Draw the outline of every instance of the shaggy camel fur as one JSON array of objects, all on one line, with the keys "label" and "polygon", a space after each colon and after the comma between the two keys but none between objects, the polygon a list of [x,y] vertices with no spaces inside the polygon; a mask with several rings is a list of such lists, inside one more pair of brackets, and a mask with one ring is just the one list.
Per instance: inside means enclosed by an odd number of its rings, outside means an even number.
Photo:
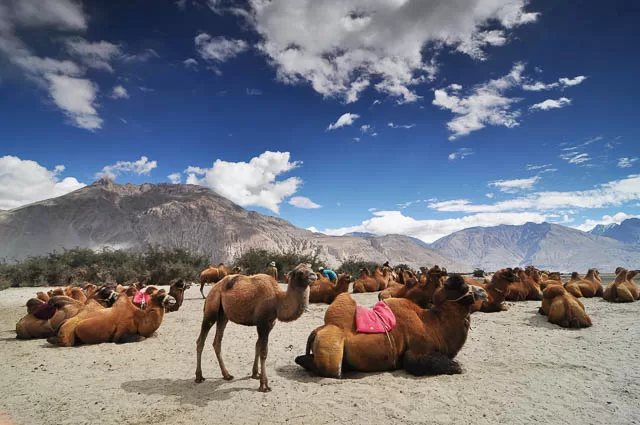
[{"label": "shaggy camel fur", "polygon": [[374,292],[382,290],[386,288],[389,281],[389,277],[385,278],[377,265],[371,274],[367,268],[363,268],[359,277],[354,283],[353,288],[353,292],[355,293]]},{"label": "shaggy camel fur", "polygon": [[[258,337],[255,348],[255,356],[251,378],[260,379],[259,391],[264,392],[270,391],[266,370],[266,359],[268,352],[268,336],[275,324],[276,319],[285,322],[296,320],[302,315],[308,303],[309,287],[317,278],[309,264],[300,264],[290,274],[290,280],[285,293],[273,278],[265,274],[259,274],[251,276],[232,275],[225,278],[212,288],[206,299],[200,335],[197,340],[197,352],[196,383],[203,382],[201,363],[202,353],[207,336],[212,326],[218,322],[213,345],[224,380],[233,379],[226,368],[221,355],[221,344],[225,328],[229,320],[238,324],[257,327]],[[260,374],[258,370],[258,359],[260,359]]]},{"label": "shaggy camel fur", "polygon": [[509,309],[504,304],[506,291],[509,285],[520,280],[519,278],[510,267],[495,272],[492,277],[490,282],[486,284],[478,282],[466,276],[462,276],[466,283],[470,285],[481,287],[486,291],[488,297],[486,300],[476,301],[471,311],[479,311],[487,313],[506,311]]},{"label": "shaggy camel fur", "polygon": [[614,281],[608,285],[604,293],[603,297],[606,301],[619,303],[626,302],[633,302],[639,299],[640,295],[640,291],[632,279],[640,272],[640,270],[634,270],[628,271],[625,269],[620,267],[616,269],[616,277]]},{"label": "shaggy camel fur", "polygon": [[177,301],[173,304],[171,304],[166,307],[166,312],[171,312],[178,311],[181,306],[183,301],[184,293],[185,289],[187,289],[187,283],[183,280],[179,280],[170,285],[169,295],[173,297]]},{"label": "shaggy camel fur", "polygon": [[519,281],[514,282],[509,285],[505,293],[505,300],[510,301],[537,300],[536,301],[542,300],[542,292],[536,284],[534,280],[529,277],[522,269],[517,268],[513,270],[519,278]]},{"label": "shaggy camel fur", "polygon": [[206,283],[217,283],[222,279],[230,273],[228,271],[222,262],[216,268],[211,265],[206,269],[201,272],[200,276],[200,280],[201,284],[200,291],[203,299],[206,298],[204,294],[203,289]]},{"label": "shaggy camel fur", "polygon": [[461,368],[454,358],[465,343],[470,325],[470,309],[476,299],[485,298],[487,293],[481,288],[467,285],[461,276],[451,276],[434,295],[434,307],[426,311],[407,299],[393,298],[384,301],[396,317],[396,326],[387,332],[376,334],[357,333],[355,329],[355,319],[356,303],[349,294],[340,294],[325,313],[325,325],[314,330],[308,337],[306,354],[295,358],[296,363],[320,376],[341,378],[344,370],[354,370],[368,372],[393,370],[402,368],[414,375],[456,374],[461,372]]},{"label": "shaggy camel fur", "polygon": [[579,298],[583,297],[579,284],[584,278],[577,272],[573,272],[571,276],[569,281],[565,282],[563,285],[566,291],[575,297]]},{"label": "shaggy camel fur", "polygon": [[586,313],[583,304],[576,297],[571,294],[561,285],[551,284],[543,292],[542,306],[538,309],[540,314],[548,316],[548,322],[567,328],[578,328],[589,327],[592,325],[590,317]]},{"label": "shaggy camel fur", "polygon": [[604,289],[601,282],[598,270],[595,268],[591,268],[593,269],[589,269],[585,277],[581,280],[577,282],[583,297],[588,298],[594,297],[598,296],[599,297],[603,296]]},{"label": "shaggy camel fur", "polygon": [[347,273],[340,274],[335,285],[330,280],[323,276],[318,278],[309,288],[309,303],[322,303],[331,304],[336,297],[341,293],[348,292],[349,287],[351,280],[351,275]]},{"label": "shaggy camel fur", "polygon": [[434,292],[443,285],[448,275],[446,269],[442,269],[436,265],[431,268],[424,274],[425,278],[423,282],[417,280],[414,273],[410,271],[403,271],[403,279],[406,283],[398,288],[387,289],[379,293],[379,300],[384,300],[390,298],[405,298],[410,300],[422,308],[428,308],[431,306]]},{"label": "shaggy camel fur", "polygon": [[107,342],[125,343],[141,341],[153,335],[160,326],[165,312],[165,305],[175,303],[175,299],[167,294],[164,289],[154,292],[145,310],[141,310],[134,305],[127,295],[123,293],[119,294],[118,298],[111,308],[90,311],[82,310],[74,317],[65,321],[60,328],[56,336],[48,339],[51,344],[62,346],[72,346],[80,344],[97,344]]}]

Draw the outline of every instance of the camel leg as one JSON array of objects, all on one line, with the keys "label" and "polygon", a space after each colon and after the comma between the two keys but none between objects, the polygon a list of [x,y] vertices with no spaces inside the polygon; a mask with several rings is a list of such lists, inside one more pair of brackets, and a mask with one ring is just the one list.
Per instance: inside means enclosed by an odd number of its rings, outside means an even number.
[{"label": "camel leg", "polygon": [[207,299],[206,298],[204,294],[203,289],[205,285],[205,282],[202,282],[201,284],[200,291],[203,299]]},{"label": "camel leg", "polygon": [[261,373],[260,374],[260,386],[258,391],[263,392],[267,392],[272,391],[268,385],[268,380],[266,372],[266,360],[268,353],[268,340],[269,334],[275,324],[275,321],[271,321],[266,324],[258,324],[257,328],[258,330],[258,337],[257,346],[259,346],[260,352]]},{"label": "camel leg", "polygon": [[196,377],[195,382],[200,383],[205,380],[202,375],[201,363],[202,353],[205,343],[208,334],[211,328],[217,321],[218,312],[216,311],[208,314],[206,311],[201,326],[201,331],[196,343],[197,345],[197,360]]},{"label": "camel leg", "polygon": [[219,313],[218,320],[216,326],[216,333],[214,339],[213,345],[220,368],[223,375],[223,379],[228,380],[232,380],[233,376],[229,374],[229,373],[224,364],[221,354],[221,344],[223,337],[225,328],[228,322],[228,319],[222,310]]},{"label": "camel leg", "polygon": [[462,373],[462,368],[458,362],[437,351],[424,354],[410,350],[407,350],[404,357],[404,369],[411,374],[416,376],[431,375],[449,374],[449,375]]}]

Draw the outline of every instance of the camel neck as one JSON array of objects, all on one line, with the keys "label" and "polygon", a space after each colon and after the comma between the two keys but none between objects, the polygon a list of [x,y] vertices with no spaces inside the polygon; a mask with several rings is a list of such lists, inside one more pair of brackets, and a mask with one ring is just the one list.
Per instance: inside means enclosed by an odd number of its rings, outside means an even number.
[{"label": "camel neck", "polygon": [[303,289],[295,285],[290,282],[286,291],[280,291],[277,295],[277,300],[278,304],[277,309],[277,319],[284,322],[288,322],[298,319],[303,313],[305,308],[308,304],[309,294],[309,290],[308,286]]},{"label": "camel neck", "polygon": [[348,291],[349,283],[350,283],[348,279],[342,279],[344,280],[339,280],[336,286],[336,289],[338,293],[346,292]]},{"label": "camel neck", "polygon": [[462,305],[458,302],[445,302],[442,304],[423,311],[421,319],[425,325],[425,331],[431,333],[436,332],[440,333],[440,339],[444,344],[439,350],[448,356],[454,357],[462,347],[466,341],[470,324],[470,315],[468,307]]},{"label": "camel neck", "polygon": [[135,312],[135,319],[138,331],[139,334],[145,337],[149,337],[160,327],[164,314],[164,307],[151,306],[146,310],[141,310],[137,309]]}]

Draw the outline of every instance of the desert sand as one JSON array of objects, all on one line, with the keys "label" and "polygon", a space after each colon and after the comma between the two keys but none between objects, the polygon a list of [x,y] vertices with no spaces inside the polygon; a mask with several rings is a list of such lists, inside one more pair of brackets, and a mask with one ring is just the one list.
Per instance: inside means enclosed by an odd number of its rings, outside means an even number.
[{"label": "desert sand", "polygon": [[[469,338],[457,358],[465,369],[461,375],[416,378],[403,371],[365,374],[356,372],[341,380],[313,377],[293,362],[296,355],[303,354],[308,333],[322,324],[326,305],[311,304],[311,311],[293,323],[277,323],[271,334],[267,364],[271,393],[258,393],[258,381],[250,379],[257,329],[229,323],[223,343],[223,357],[235,380],[223,381],[212,347],[214,329],[209,336],[203,356],[204,384],[194,384],[195,346],[202,316],[203,301],[196,286],[187,291],[181,311],[167,314],[156,336],[143,342],[120,345],[113,344],[60,348],[49,345],[45,340],[16,341],[15,324],[26,312],[24,304],[38,289],[19,288],[0,291],[0,423],[10,418],[17,424],[325,424],[399,423],[512,424],[546,423],[553,424],[640,424],[640,304],[611,304],[599,299],[582,300],[595,325],[583,330],[569,330],[550,324],[537,312],[540,302],[508,303],[510,311],[496,314],[474,313]],[[377,293],[353,295],[360,304],[372,307],[378,299]]]}]

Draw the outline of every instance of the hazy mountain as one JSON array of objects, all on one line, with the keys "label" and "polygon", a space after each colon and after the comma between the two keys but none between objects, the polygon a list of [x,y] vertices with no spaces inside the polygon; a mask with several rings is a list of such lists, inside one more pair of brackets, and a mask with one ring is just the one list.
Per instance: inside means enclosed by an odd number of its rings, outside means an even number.
[{"label": "hazy mountain", "polygon": [[599,225],[595,226],[589,233],[596,235],[609,237],[615,239],[624,243],[633,245],[640,246],[640,219],[636,218],[631,218],[625,220],[619,224]]},{"label": "hazy mountain", "polygon": [[466,263],[489,270],[495,270],[501,267],[535,265],[540,268],[563,271],[575,271],[586,272],[587,268],[596,267],[601,271],[612,271],[618,266],[636,268],[640,262],[640,248],[627,245],[613,239],[594,235],[564,226],[547,223],[538,224],[527,223],[519,226],[502,225],[493,227],[476,227],[459,231],[435,241],[431,246],[445,255]]},{"label": "hazy mountain", "polygon": [[282,219],[248,211],[202,186],[165,184],[120,185],[107,178],[61,197],[39,202],[8,211],[0,211],[0,256],[10,261],[22,259],[28,256],[46,254],[60,248],[86,247],[95,249],[105,247],[128,249],[142,249],[149,244],[170,247],[182,247],[209,255],[213,262],[229,262],[234,256],[254,247],[284,251],[294,249],[304,252],[318,252],[331,266],[336,266],[346,259],[354,256],[381,263],[388,260],[393,264],[405,263],[415,267],[437,264],[446,266],[451,270],[470,270],[471,267],[450,259],[431,249],[417,244],[406,236],[392,235],[381,237],[333,237],[301,229]]}]

